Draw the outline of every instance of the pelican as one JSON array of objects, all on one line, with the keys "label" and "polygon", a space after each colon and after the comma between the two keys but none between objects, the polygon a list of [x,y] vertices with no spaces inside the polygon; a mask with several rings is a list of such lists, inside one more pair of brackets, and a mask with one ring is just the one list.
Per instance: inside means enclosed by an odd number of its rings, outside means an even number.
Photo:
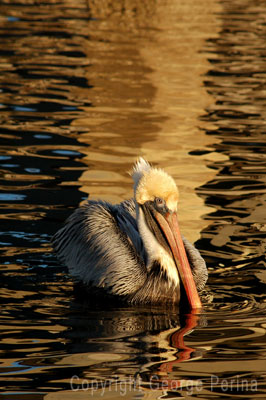
[{"label": "pelican", "polygon": [[67,220],[65,224],[54,236],[52,240],[54,249],[59,260],[68,267],[70,274],[77,280],[88,287],[88,291],[104,294],[128,303],[135,304],[178,303],[186,301],[192,309],[198,309],[202,306],[198,291],[204,288],[208,275],[206,265],[198,250],[184,237],[180,233],[177,216],[179,192],[174,179],[162,169],[153,167],[143,158],[139,158],[135,164],[131,173],[134,183],[134,197],[114,205],[104,201],[89,200],[78,208]]}]

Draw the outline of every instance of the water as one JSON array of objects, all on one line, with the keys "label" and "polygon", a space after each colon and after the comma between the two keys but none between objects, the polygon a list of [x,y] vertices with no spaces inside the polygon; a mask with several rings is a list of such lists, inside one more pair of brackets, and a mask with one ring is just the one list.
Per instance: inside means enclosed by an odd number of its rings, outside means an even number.
[{"label": "water", "polygon": [[[45,2],[0,2],[1,59],[0,90],[1,250],[0,270],[1,278],[1,384],[3,399],[20,399],[147,398],[256,399],[265,397],[265,234],[266,230],[265,211],[266,192],[265,177],[265,6],[263,1],[228,1],[144,2],[50,0]],[[132,184],[128,172],[138,155],[143,155],[150,161],[165,168],[177,181],[181,193],[180,214],[182,230],[190,240],[195,241],[208,264],[210,276],[204,298],[204,312],[200,315],[179,315],[178,310],[155,307],[93,308],[76,300],[70,278],[51,252],[50,237],[78,204],[87,198],[102,198],[117,202],[132,195]]]}]

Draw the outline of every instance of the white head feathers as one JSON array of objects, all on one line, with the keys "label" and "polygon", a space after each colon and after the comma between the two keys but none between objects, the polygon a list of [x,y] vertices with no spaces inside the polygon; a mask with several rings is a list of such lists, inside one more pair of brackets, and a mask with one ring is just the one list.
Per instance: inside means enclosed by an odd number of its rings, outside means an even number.
[{"label": "white head feathers", "polygon": [[135,164],[132,171],[131,175],[134,181],[134,192],[136,192],[136,189],[139,183],[145,172],[147,172],[151,169],[151,165],[144,159],[141,157],[140,156],[138,160]]},{"label": "white head feathers", "polygon": [[138,204],[142,204],[146,201],[153,201],[155,197],[159,197],[163,198],[166,202],[169,208],[174,211],[177,207],[178,195],[178,190],[174,180],[171,176],[161,169],[151,167],[149,163],[142,158],[139,158],[134,167],[132,172],[132,176],[134,181],[134,186],[135,198]]}]

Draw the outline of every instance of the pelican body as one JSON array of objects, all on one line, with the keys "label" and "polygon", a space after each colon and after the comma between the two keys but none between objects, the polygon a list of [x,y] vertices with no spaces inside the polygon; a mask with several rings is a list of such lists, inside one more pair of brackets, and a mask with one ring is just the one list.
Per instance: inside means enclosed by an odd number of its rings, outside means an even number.
[{"label": "pelican body", "polygon": [[107,202],[89,200],[75,211],[67,220],[63,228],[58,231],[53,238],[53,245],[60,261],[68,267],[70,273],[74,278],[87,286],[89,290],[104,293],[115,298],[132,304],[161,303],[178,303],[184,299],[192,309],[201,308],[201,303],[198,291],[204,288],[208,276],[205,262],[196,248],[185,238],[180,233],[177,218],[178,190],[173,178],[161,169],[152,167],[148,162],[140,158],[135,165],[132,172],[134,184],[134,198],[114,205]]}]

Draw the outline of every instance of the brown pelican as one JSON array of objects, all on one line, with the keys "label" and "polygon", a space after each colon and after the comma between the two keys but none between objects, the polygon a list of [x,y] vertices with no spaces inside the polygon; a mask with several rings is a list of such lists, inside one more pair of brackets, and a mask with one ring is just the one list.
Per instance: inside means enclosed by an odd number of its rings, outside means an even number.
[{"label": "brown pelican", "polygon": [[177,220],[178,192],[174,179],[161,169],[153,167],[141,157],[133,167],[132,176],[134,183],[134,198],[127,200],[115,205],[102,201],[89,200],[75,211],[67,220],[65,226],[58,231],[53,238],[53,245],[59,260],[67,266],[71,275],[87,286],[89,291],[97,291],[133,304],[156,303],[180,303],[180,298],[188,303],[191,308],[201,308],[201,303],[198,293],[204,286],[208,276],[206,265],[198,250],[185,238],[181,236]]}]

